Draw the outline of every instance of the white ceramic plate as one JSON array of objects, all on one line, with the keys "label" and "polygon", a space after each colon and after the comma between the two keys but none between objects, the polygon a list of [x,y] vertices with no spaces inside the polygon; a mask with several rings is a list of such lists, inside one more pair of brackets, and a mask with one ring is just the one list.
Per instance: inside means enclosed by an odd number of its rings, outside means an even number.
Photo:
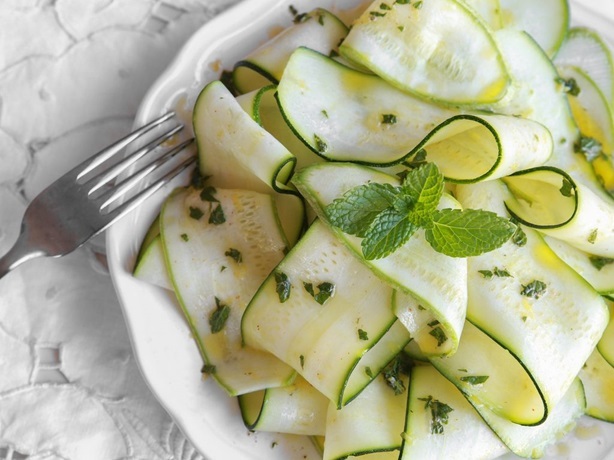
[{"label": "white ceramic plate", "polygon": [[[200,374],[202,361],[183,316],[172,295],[167,292],[134,279],[131,273],[142,238],[158,212],[165,196],[171,188],[188,179],[185,175],[154,196],[145,204],[113,226],[107,233],[107,246],[109,266],[115,287],[122,305],[138,363],[145,379],[158,399],[198,450],[209,459],[256,460],[274,460],[315,459],[320,458],[309,439],[262,433],[250,433],[243,425],[236,400],[227,396],[211,379],[203,381]],[[217,78],[221,69],[231,69],[234,63],[273,35],[280,28],[291,24],[290,4],[299,11],[308,11],[317,6],[325,7],[345,19],[353,17],[361,0],[246,0],[208,23],[193,36],[172,64],[146,95],[136,119],[136,125],[141,125],[169,109],[176,110],[187,126],[191,126],[191,108],[201,88],[208,82]],[[605,459],[614,460],[614,453],[608,455],[614,446],[614,426],[584,418],[574,434],[551,450],[547,458],[589,460]],[[580,0],[573,3],[572,19],[576,11],[582,24],[595,24],[607,34],[613,30],[611,22],[581,5],[591,3]]]}]

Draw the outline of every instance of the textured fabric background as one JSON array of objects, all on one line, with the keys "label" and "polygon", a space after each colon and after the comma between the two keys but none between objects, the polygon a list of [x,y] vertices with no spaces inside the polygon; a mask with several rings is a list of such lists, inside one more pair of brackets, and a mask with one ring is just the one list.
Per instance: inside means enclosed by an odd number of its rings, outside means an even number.
[{"label": "textured fabric background", "polygon": [[[195,30],[237,0],[1,0],[0,5],[0,255],[7,251],[17,236],[24,207],[33,196],[70,167],[131,130],[132,120],[145,92]],[[201,459],[150,393],[135,363],[122,314],[106,269],[102,237],[62,259],[40,259],[24,265],[0,281],[0,460],[36,459]]]}]

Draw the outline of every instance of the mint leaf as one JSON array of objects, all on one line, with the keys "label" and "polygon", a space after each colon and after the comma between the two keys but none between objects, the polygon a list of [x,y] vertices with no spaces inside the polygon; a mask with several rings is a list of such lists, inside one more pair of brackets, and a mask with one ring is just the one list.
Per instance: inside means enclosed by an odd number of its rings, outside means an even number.
[{"label": "mint leaf", "polygon": [[468,209],[462,210],[450,209],[434,211],[432,225],[425,229],[425,238],[436,251],[452,257],[463,257],[476,256],[495,249],[504,244],[515,232],[516,226],[507,219],[498,216],[494,213],[489,211]]},{"label": "mint leaf", "polygon": [[364,238],[361,243],[363,255],[367,260],[379,259],[385,257],[403,245],[418,228],[409,219],[407,214],[400,213],[393,208],[388,208],[379,213],[376,217],[366,233]]},{"label": "mint leaf", "polygon": [[364,237],[373,221],[379,213],[391,206],[397,198],[399,194],[399,190],[389,184],[370,183],[353,188],[348,191],[340,198],[336,199],[326,207],[325,212],[332,226],[337,227],[346,233],[362,237]]},{"label": "mint leaf", "polygon": [[443,192],[444,184],[444,178],[434,163],[427,163],[408,172],[405,176],[402,183],[402,190],[408,194],[416,204],[421,204],[425,207],[430,207],[433,211],[438,204]]}]

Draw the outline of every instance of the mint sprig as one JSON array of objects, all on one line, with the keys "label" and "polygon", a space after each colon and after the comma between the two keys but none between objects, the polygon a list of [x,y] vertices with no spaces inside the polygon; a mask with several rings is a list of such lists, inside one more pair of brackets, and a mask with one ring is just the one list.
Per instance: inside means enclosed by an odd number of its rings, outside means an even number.
[{"label": "mint sprig", "polygon": [[406,173],[400,186],[394,186],[389,184],[369,183],[352,188],[341,197],[336,199],[325,208],[326,215],[331,225],[349,234],[363,238],[361,245],[364,258],[370,260],[386,257],[407,242],[410,237],[420,228],[424,229],[426,239],[436,251],[454,257],[466,257],[478,255],[500,247],[515,233],[516,225],[509,220],[498,216],[493,212],[482,210],[437,209],[444,187],[444,177],[434,163],[427,163]]}]

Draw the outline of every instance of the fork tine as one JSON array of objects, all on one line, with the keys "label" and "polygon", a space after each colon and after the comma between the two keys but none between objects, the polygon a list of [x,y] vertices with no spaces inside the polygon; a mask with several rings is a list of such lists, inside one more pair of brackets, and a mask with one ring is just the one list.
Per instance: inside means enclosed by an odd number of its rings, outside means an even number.
[{"label": "fork tine", "polygon": [[100,231],[102,231],[111,225],[117,220],[132,210],[137,207],[158,190],[169,182],[196,161],[196,156],[191,156],[185,159],[162,177],[145,188],[132,197],[115,208],[104,216],[108,221]]},{"label": "fork tine", "polygon": [[138,138],[164,122],[175,116],[175,112],[168,112],[160,117],[132,132],[115,143],[107,147],[88,160],[90,163],[81,170],[76,179],[79,180],[105,162]]},{"label": "fork tine", "polygon": [[153,150],[161,144],[183,129],[183,125],[177,125],[169,131],[158,137],[143,147],[128,155],[123,160],[116,164],[107,171],[101,173],[97,176],[91,179],[86,183],[96,183],[88,192],[88,195],[92,195],[101,188],[112,180],[116,178],[129,167],[141,158]]},{"label": "fork tine", "polygon": [[194,141],[194,139],[190,138],[167,152],[162,156],[158,158],[150,164],[146,165],[126,179],[118,184],[117,184],[115,188],[102,195],[99,199],[105,201],[99,206],[102,213],[105,209],[106,208],[125,195],[133,188],[142,182],[144,178],[160,167],[168,163],[172,158],[178,154]]}]

